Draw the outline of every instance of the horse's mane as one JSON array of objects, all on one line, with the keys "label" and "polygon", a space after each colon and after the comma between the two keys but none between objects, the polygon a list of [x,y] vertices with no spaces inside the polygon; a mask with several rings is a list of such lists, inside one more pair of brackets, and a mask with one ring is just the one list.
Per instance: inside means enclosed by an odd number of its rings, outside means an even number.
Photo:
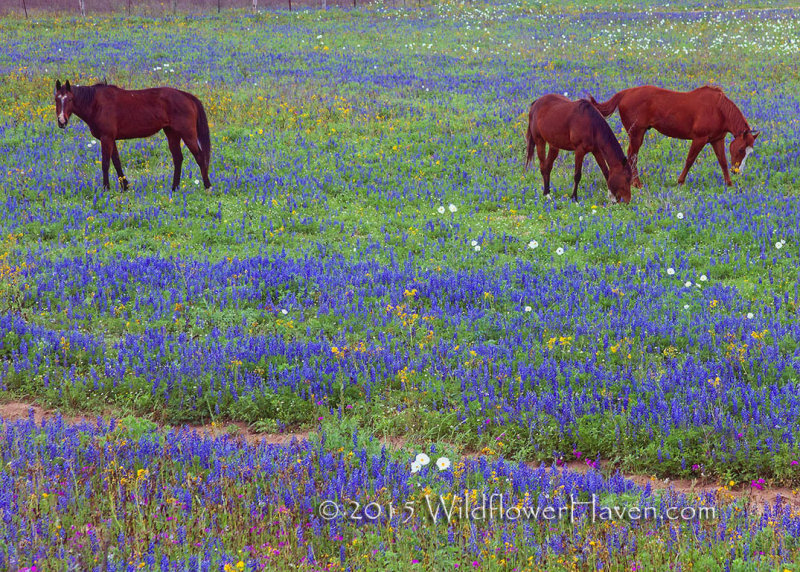
[{"label": "horse's mane", "polygon": [[97,91],[107,87],[117,87],[104,82],[102,83],[97,83],[91,86],[73,86],[72,90],[75,104],[78,108],[85,108],[93,103]]},{"label": "horse's mane", "polygon": [[751,129],[748,123],[741,111],[724,93],[720,88],[715,88],[719,93],[719,107],[726,120],[729,129],[734,136],[738,136]]},{"label": "horse's mane", "polygon": [[621,163],[627,165],[627,159],[615,135],[606,121],[597,109],[593,106],[589,100],[581,99],[579,103],[581,106],[590,117],[598,137],[613,154],[616,159]]}]

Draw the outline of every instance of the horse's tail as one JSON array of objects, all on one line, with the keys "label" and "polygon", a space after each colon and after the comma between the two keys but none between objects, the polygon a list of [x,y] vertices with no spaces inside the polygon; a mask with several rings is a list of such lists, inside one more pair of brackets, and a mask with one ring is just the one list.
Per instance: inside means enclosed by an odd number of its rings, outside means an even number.
[{"label": "horse's tail", "polygon": [[532,133],[533,123],[533,107],[535,101],[531,105],[529,112],[529,120],[526,132],[527,153],[525,167],[525,171],[527,171],[532,160],[535,150],[535,145],[534,138]]},{"label": "horse's tail", "polygon": [[211,147],[210,133],[206,113],[203,105],[199,99],[194,97],[194,102],[197,108],[198,115],[197,118],[197,126],[198,142],[200,146],[205,169],[208,169],[210,163]]},{"label": "horse's tail", "polygon": [[623,96],[623,92],[618,92],[610,99],[603,103],[599,103],[589,94],[589,99],[593,106],[605,117],[609,117],[617,108]]}]

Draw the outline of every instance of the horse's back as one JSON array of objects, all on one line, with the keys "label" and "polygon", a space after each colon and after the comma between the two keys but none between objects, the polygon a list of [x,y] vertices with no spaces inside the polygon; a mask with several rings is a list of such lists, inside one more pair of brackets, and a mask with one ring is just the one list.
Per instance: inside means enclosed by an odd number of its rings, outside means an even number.
[{"label": "horse's back", "polygon": [[724,96],[724,92],[720,87],[708,85],[702,86],[687,92],[676,91],[651,85],[645,85],[626,89],[619,92],[625,95],[619,105],[635,106],[639,103],[649,102],[661,105],[690,105],[710,101],[717,101],[720,96]]},{"label": "horse's back", "polygon": [[601,119],[603,118],[588,100],[583,99],[576,101],[571,100],[564,96],[557,94],[548,94],[537,99],[531,104],[530,113],[532,117],[547,118],[555,123],[562,123],[567,124],[574,121],[594,121],[596,116]]},{"label": "horse's back", "polygon": [[564,118],[574,113],[575,109],[575,102],[562,95],[556,94],[547,94],[536,99],[530,106],[529,117],[531,121],[546,118]]},{"label": "horse's back", "polygon": [[720,109],[720,102],[725,96],[722,90],[715,86],[702,86],[686,93],[653,86],[640,86],[634,88],[630,88],[619,104],[620,116],[627,130],[631,130],[635,125],[639,129],[654,129],[669,137],[684,139],[694,139],[700,136],[716,136],[722,126],[723,118]]},{"label": "horse's back", "polygon": [[573,101],[559,94],[549,94],[539,98],[531,105],[529,127],[534,137],[542,139],[558,148],[565,150],[573,150],[577,147],[594,148],[596,141],[596,134],[604,129],[611,130],[601,115],[588,100]]},{"label": "horse's back", "polygon": [[160,87],[137,90],[128,90],[113,86],[106,86],[95,95],[105,116],[106,123],[117,139],[127,139],[148,137],[165,128],[175,128],[182,131],[196,123],[197,108],[191,95],[170,87]]}]

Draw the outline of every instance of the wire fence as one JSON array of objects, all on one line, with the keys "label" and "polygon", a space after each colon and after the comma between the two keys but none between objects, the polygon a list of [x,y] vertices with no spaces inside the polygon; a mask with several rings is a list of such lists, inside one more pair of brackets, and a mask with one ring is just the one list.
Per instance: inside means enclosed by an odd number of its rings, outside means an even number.
[{"label": "wire fence", "polygon": [[[357,8],[371,3],[373,0],[0,0],[0,15],[17,14],[27,16],[44,13],[62,13],[76,15],[123,13],[134,15],[161,15],[178,12],[185,13],[212,13],[227,10],[294,10],[340,8]],[[387,5],[399,7],[408,6],[416,6],[422,0],[383,0]]]}]

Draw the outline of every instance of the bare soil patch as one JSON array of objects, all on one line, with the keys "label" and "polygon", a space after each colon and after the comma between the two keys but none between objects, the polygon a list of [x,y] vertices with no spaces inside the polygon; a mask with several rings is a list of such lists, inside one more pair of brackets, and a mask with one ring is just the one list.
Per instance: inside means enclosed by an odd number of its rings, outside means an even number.
[{"label": "bare soil patch", "polygon": [[[779,497],[782,505],[788,505],[800,511],[800,495],[797,490],[793,490],[787,487],[772,487],[761,490],[747,486],[742,486],[732,489],[726,489],[705,479],[660,479],[654,476],[622,473],[624,477],[643,487],[649,483],[654,491],[671,490],[676,493],[697,496],[701,494],[711,493],[718,497],[734,499],[744,499],[752,510],[762,511],[765,504],[774,506]],[[285,445],[294,441],[307,441],[312,433],[308,431],[277,433],[255,433],[245,423],[235,422],[182,426],[203,435],[213,437],[228,436],[252,444],[263,442],[267,444]],[[0,404],[0,417],[10,421],[29,418],[31,408],[36,423],[55,418],[59,412],[52,410],[48,410],[36,404],[22,401],[14,401]],[[70,424],[85,423],[95,423],[98,416],[76,415],[62,415],[63,420]],[[584,461],[568,461],[560,469],[585,473],[592,469]],[[409,445],[409,441],[403,437],[388,437],[382,441],[387,447],[397,450]],[[526,465],[532,468],[538,468],[542,462],[530,462]],[[466,453],[463,457],[478,457],[477,453]],[[110,417],[114,412],[106,412],[99,417]]]}]

